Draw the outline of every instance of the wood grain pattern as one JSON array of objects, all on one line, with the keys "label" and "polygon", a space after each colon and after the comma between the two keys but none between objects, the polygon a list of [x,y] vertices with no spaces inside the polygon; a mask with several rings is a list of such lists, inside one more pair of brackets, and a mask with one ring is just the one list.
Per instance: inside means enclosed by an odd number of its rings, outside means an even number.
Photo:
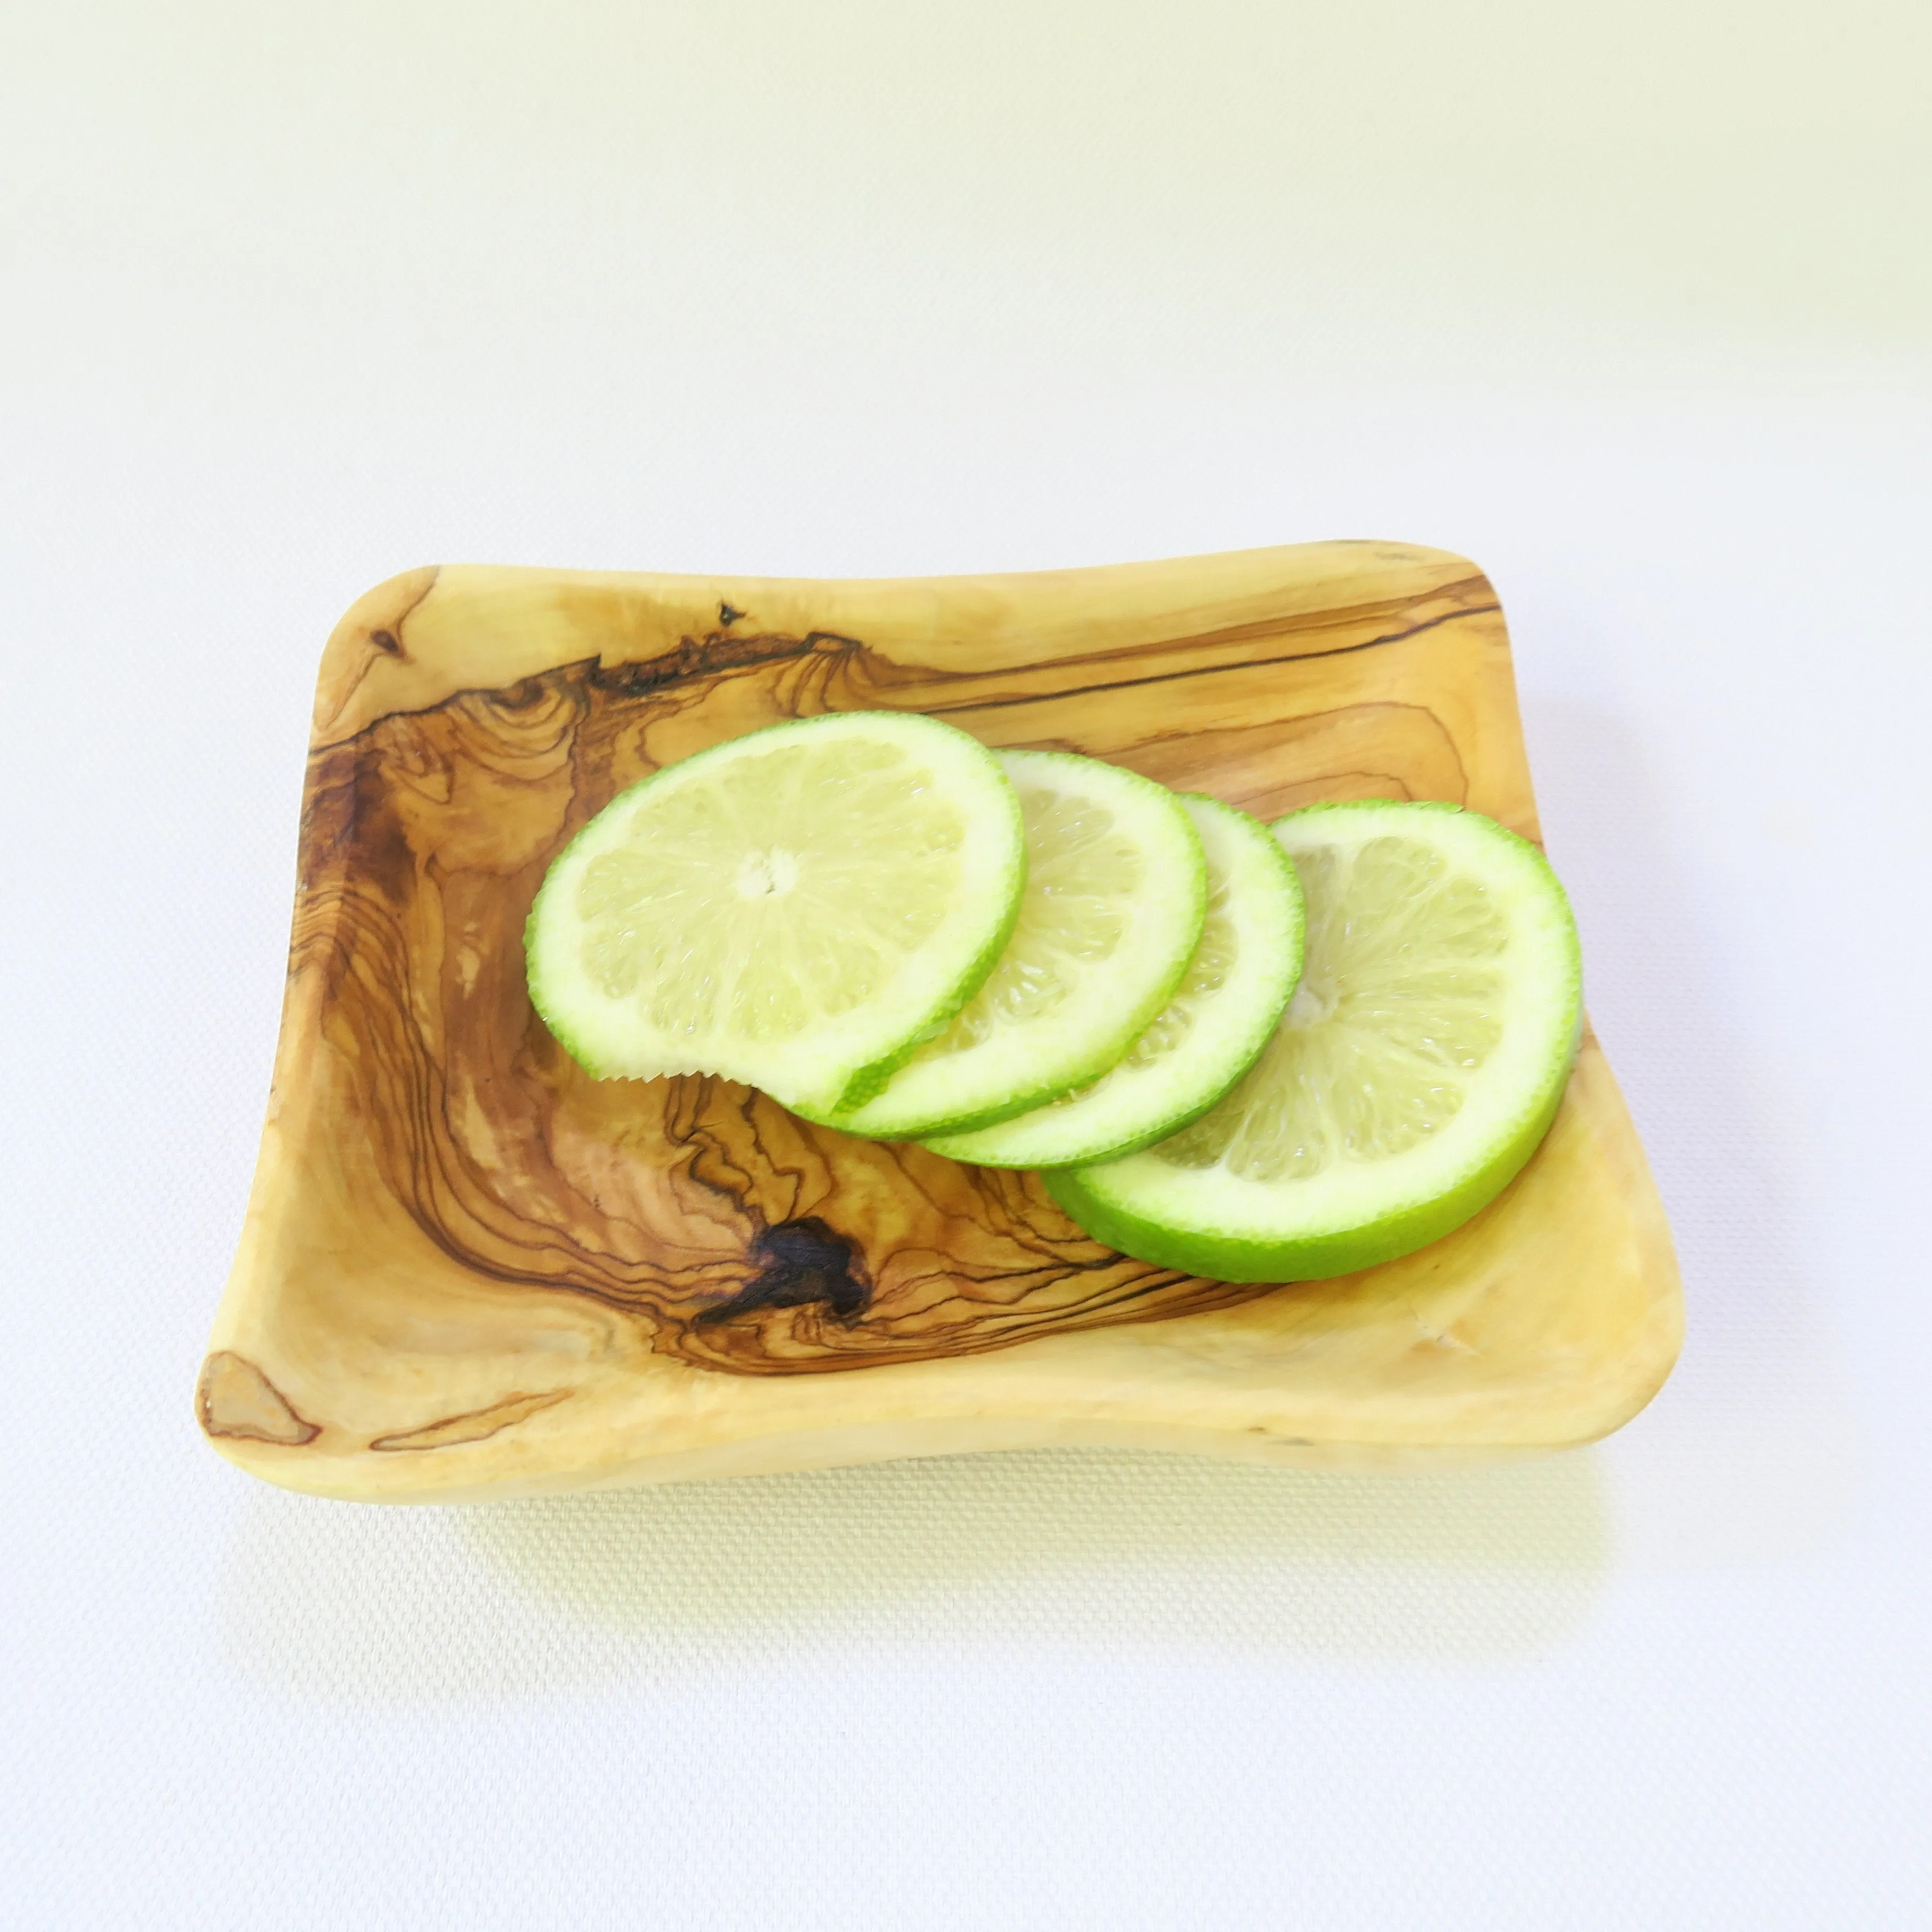
[{"label": "wood grain pattern", "polygon": [[[812,1127],[752,1090],[712,1078],[598,1083],[581,1074],[532,1015],[524,988],[520,928],[547,864],[578,826],[626,784],[712,742],[782,718],[882,706],[940,714],[992,744],[1082,749],[1270,816],[1317,799],[1375,796],[1450,798],[1538,836],[1502,620],[1488,584],[1464,559],[1390,544],[1322,544],[1148,566],[1004,578],[837,584],[451,568],[415,572],[372,590],[339,625],[323,656],[304,806],[290,985],[261,1164],[200,1409],[223,1452],[279,1480],[352,1494],[398,1492],[398,1466],[436,1464],[426,1490],[596,1480],[652,1459],[625,1451],[600,1408],[710,1414],[722,1444],[773,1436],[784,1385],[820,1382],[843,1426],[938,1369],[1015,1382],[1002,1365],[1127,1331],[1170,1337],[1256,1301],[1342,1304],[1350,1290],[1243,1288],[1148,1268],[1087,1240],[1034,1180]],[[1642,1297],[1667,1342],[1677,1304],[1667,1240],[1638,1154],[1621,1180],[1622,1258],[1641,1247]],[[1592,1044],[1569,1102],[1595,1108],[1597,1137],[1635,1143]],[[1430,1271],[1453,1277],[1480,1248],[1476,1226],[1429,1250]],[[1626,1276],[1579,1252],[1592,1277]]]}]

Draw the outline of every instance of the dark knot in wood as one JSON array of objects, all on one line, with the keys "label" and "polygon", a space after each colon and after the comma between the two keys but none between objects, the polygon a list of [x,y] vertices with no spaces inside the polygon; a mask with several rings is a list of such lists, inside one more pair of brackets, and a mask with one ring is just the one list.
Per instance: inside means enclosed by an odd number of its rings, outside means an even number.
[{"label": "dark knot in wood", "polygon": [[806,1216],[770,1227],[756,1236],[751,1254],[760,1267],[759,1274],[730,1298],[701,1312],[697,1318],[702,1325],[714,1324],[762,1310],[798,1307],[823,1302],[835,1319],[848,1324],[865,1312],[872,1290],[854,1246],[817,1216]]}]

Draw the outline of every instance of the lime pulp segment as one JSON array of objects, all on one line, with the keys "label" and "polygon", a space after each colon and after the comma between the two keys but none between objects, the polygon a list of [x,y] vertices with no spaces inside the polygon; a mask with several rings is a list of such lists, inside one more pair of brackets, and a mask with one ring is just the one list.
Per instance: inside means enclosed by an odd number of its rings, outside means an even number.
[{"label": "lime pulp segment", "polygon": [[1304,978],[1276,1034],[1254,1068],[1221,1103],[1177,1135],[1127,1159],[1048,1177],[1054,1198],[1089,1232],[1139,1258],[1214,1277],[1241,1280],[1306,1280],[1351,1271],[1406,1253],[1449,1231],[1492,1199],[1528,1160],[1554,1118],[1574,1055],[1582,1022],[1580,968],[1574,927],[1560,885],[1538,850],[1489,819],[1450,806],[1369,802],[1312,808],[1279,821],[1273,830],[1300,872],[1308,909]]},{"label": "lime pulp segment", "polygon": [[964,732],[914,713],[858,712],[785,722],[723,743],[665,768],[621,794],[581,830],[549,870],[526,927],[530,987],[536,1009],[572,1054],[598,1076],[639,1078],[700,1071],[757,1084],[787,1104],[826,1110],[870,1089],[970,998],[1000,956],[1018,910],[1026,864],[1019,802],[993,756]]},{"label": "lime pulp segment", "polygon": [[1205,864],[1201,841],[1184,807],[1168,789],[1126,770],[1077,754],[1012,749],[995,754],[1018,794],[1026,828],[1028,878],[1019,916],[1007,948],[977,994],[867,1102],[832,1117],[830,1124],[854,1133],[887,1138],[919,1138],[980,1127],[1028,1110],[1098,1078],[1123,1054],[1172,997],[1199,939],[1205,913]]},{"label": "lime pulp segment", "polygon": [[1301,972],[1304,920],[1301,892],[1292,862],[1267,829],[1245,813],[1209,797],[1184,794],[1180,798],[1202,842],[1208,868],[1208,907],[1202,937],[1175,994],[1119,1061],[1095,1082],[1040,1107],[980,1130],[928,1138],[930,1150],[964,1162],[1011,1168],[1046,1168],[1115,1159],[1173,1133],[1212,1106],[1250,1066],[1272,1034]]}]

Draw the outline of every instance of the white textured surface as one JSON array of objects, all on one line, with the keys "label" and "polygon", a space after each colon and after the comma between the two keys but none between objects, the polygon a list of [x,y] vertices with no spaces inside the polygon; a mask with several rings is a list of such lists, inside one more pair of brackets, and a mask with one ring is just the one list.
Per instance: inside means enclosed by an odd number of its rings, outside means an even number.
[{"label": "white textured surface", "polygon": [[[0,24],[0,546],[8,1315],[0,1923],[22,1928],[820,1927],[1909,1928],[1931,1923],[1932,1594],[1924,790],[1932,385],[1932,140],[1919,0],[1786,7],[1042,3],[266,10],[190,4],[14,8]],[[1126,1456],[1025,1455],[456,1512],[362,1512],[252,1487],[196,1439],[188,1394],[243,1204],[276,1018],[309,682],[320,640],[349,598],[392,569],[436,558],[838,574],[1098,562],[1344,533],[1442,543],[1481,560],[1507,600],[1552,853],[1580,908],[1594,1012],[1645,1131],[1682,1242],[1691,1315],[1684,1366],[1653,1409],[1596,1452],[1427,1481],[1324,1480]]]}]

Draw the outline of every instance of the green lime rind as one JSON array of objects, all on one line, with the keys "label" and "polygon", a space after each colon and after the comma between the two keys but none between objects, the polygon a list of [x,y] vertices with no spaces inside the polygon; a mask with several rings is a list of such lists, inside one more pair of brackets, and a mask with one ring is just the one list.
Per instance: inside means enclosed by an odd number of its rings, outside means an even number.
[{"label": "green lime rind", "polygon": [[[1051,1196],[1090,1235],[1138,1259],[1208,1278],[1245,1282],[1303,1281],[1354,1273],[1413,1252],[1451,1232],[1496,1198],[1535,1153],[1560,1107],[1582,1033],[1581,958],[1567,897],[1540,850],[1492,820],[1450,806],[1360,801],[1293,813],[1272,829],[1300,866],[1310,897],[1310,946],[1302,988],[1261,1063],[1204,1121],[1262,1119],[1257,1108],[1284,1106],[1285,1037],[1296,1025],[1324,1023],[1297,1017],[1304,996],[1322,982],[1327,913],[1313,880],[1329,847],[1346,854],[1382,835],[1434,847],[1458,873],[1475,878],[1508,926],[1498,1045],[1473,1078],[1462,1108],[1430,1138],[1390,1157],[1329,1163],[1309,1177],[1263,1180],[1242,1178],[1224,1164],[1183,1166],[1161,1156],[1184,1145],[1180,1137],[1118,1161],[1046,1174]],[[1210,1126],[1203,1145],[1213,1145],[1221,1131]]]},{"label": "green lime rind", "polygon": [[1206,1279],[1240,1282],[1288,1282],[1322,1280],[1360,1271],[1412,1253],[1454,1231],[1488,1204],[1514,1179],[1546,1136],[1561,1103],[1564,1087],[1559,1084],[1497,1156],[1452,1191],[1431,1202],[1418,1203],[1378,1222],[1281,1242],[1218,1233],[1208,1229],[1182,1229],[1149,1221],[1082,1180],[1088,1169],[1045,1171],[1041,1178],[1048,1194],[1070,1217],[1092,1238],[1136,1259]]},{"label": "green lime rind", "polygon": [[1301,888],[1292,860],[1268,829],[1244,812],[1201,794],[1180,794],[1207,854],[1210,888],[1209,913],[1202,940],[1172,1000],[1114,1066],[1084,1090],[976,1131],[926,1138],[928,1150],[971,1164],[1017,1168],[1052,1168],[1116,1160],[1169,1136],[1211,1109],[1245,1074],[1270,1039],[1300,975],[1305,924]]},{"label": "green lime rind", "polygon": [[[1025,878],[1024,830],[1018,798],[993,755],[965,732],[915,712],[867,712],[788,721],[718,744],[657,771],[621,793],[578,832],[549,868],[525,925],[528,988],[534,1008],[570,1055],[598,1078],[646,1078],[682,1072],[710,1072],[760,1087],[787,1105],[830,1110],[849,1094],[874,1088],[968,1002],[1001,957],[1018,916]],[[592,976],[580,890],[591,864],[608,854],[650,850],[650,828],[686,788],[720,786],[730,799],[730,763],[802,747],[825,756],[833,795],[848,748],[862,788],[866,758],[910,760],[911,776],[956,809],[957,844],[944,851],[956,887],[934,929],[918,943],[883,950],[889,962],[884,986],[778,1040],[734,1035],[730,1024],[670,1025],[653,1021],[638,998],[614,997]],[[841,853],[862,928],[865,905],[889,892],[892,865],[932,867],[931,854],[892,851],[889,824],[876,874]],[[734,802],[716,813],[722,859],[730,859],[733,838],[782,846],[800,825],[737,824]],[[730,899],[728,873],[700,879],[713,916]],[[677,915],[667,911],[646,920],[654,943],[680,932]],[[820,965],[841,935],[826,931],[822,904],[814,934]],[[681,995],[676,965],[661,966],[658,981],[673,1005]]]},{"label": "green lime rind", "polygon": [[1206,862],[1201,839],[1185,807],[1167,788],[1126,769],[1075,754],[1016,749],[995,754],[1028,813],[1028,886],[1010,947],[976,997],[863,1104],[826,1114],[800,1106],[794,1111],[850,1133],[886,1140],[920,1139],[988,1126],[1095,1082],[1120,1058],[1173,996],[1198,944],[1206,914]]}]

